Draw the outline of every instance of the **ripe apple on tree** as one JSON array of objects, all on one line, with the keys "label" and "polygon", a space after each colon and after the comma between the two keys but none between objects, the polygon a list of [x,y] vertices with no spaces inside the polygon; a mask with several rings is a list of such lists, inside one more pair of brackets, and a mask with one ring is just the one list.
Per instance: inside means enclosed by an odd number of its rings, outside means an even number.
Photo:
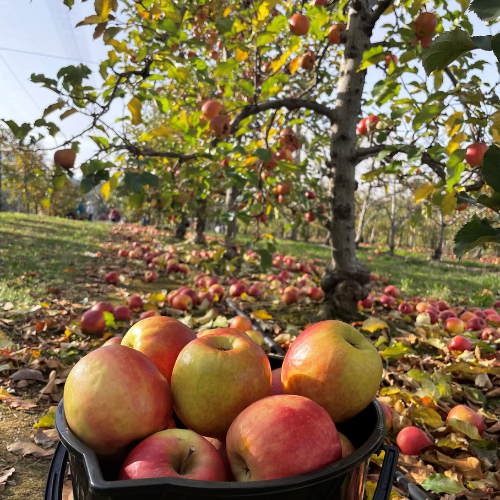
[{"label": "ripe apple on tree", "polygon": [[290,31],[294,35],[303,36],[307,34],[309,30],[310,24],[309,18],[302,14],[298,13],[291,16],[289,20]]}]

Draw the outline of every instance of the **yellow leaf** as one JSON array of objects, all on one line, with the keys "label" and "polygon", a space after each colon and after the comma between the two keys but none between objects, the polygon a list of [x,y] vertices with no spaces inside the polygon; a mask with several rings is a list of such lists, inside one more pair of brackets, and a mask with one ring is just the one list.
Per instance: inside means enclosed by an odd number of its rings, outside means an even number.
[{"label": "yellow leaf", "polygon": [[457,206],[457,200],[454,192],[448,192],[443,198],[441,204],[441,209],[444,215],[449,215],[454,212],[454,211]]},{"label": "yellow leaf", "polygon": [[386,322],[380,319],[372,317],[370,317],[364,321],[361,327],[364,330],[368,331],[372,333],[378,330],[382,329],[389,328]]},{"label": "yellow leaf", "polygon": [[157,293],[151,295],[148,300],[150,302],[159,302],[164,301],[168,298],[162,293]]},{"label": "yellow leaf", "polygon": [[443,83],[443,72],[441,71],[437,71],[437,70],[432,73],[432,74],[434,78],[434,90],[437,92],[439,90]]},{"label": "yellow leaf", "polygon": [[451,115],[448,119],[445,124],[445,128],[446,132],[449,137],[453,137],[460,130],[461,126],[461,124],[455,125],[455,122],[459,119],[461,119],[464,113],[462,112],[455,112],[455,113]]},{"label": "yellow leaf", "polygon": [[172,134],[171,130],[162,125],[157,129],[153,130],[152,133],[154,136],[163,137],[170,137]]},{"label": "yellow leaf", "polygon": [[278,60],[274,61],[271,65],[271,70],[276,71],[283,66],[291,54],[292,52],[291,50],[287,50]]},{"label": "yellow leaf", "polygon": [[121,177],[121,173],[119,172],[115,172],[111,177],[109,183],[110,181],[110,186],[112,190],[116,189],[118,182],[119,178]]},{"label": "yellow leaf", "polygon": [[45,302],[43,302],[39,305],[44,308],[48,308],[49,306],[49,304]]},{"label": "yellow leaf", "polygon": [[499,143],[500,143],[500,133],[495,128],[491,128],[491,134],[494,142]]},{"label": "yellow leaf", "polygon": [[69,338],[73,333],[71,330],[67,329],[65,329],[64,334],[64,336]]},{"label": "yellow leaf", "polygon": [[8,392],[7,390],[2,387],[0,387],[0,400],[11,396]]},{"label": "yellow leaf", "polygon": [[415,203],[418,203],[427,198],[435,189],[435,185],[431,183],[424,183],[423,185],[418,188],[415,192]]},{"label": "yellow leaf", "polygon": [[143,132],[145,133],[142,133],[139,139],[139,141],[144,142],[148,142],[152,140],[154,136],[152,135],[154,134],[147,132]]},{"label": "yellow leaf", "polygon": [[292,75],[298,70],[299,64],[299,56],[291,61],[289,65],[290,71],[290,72]]},{"label": "yellow leaf", "polygon": [[411,413],[410,418],[422,424],[428,425],[434,428],[440,427],[444,425],[444,423],[440,416],[438,412],[431,408],[423,407],[415,407]]},{"label": "yellow leaf", "polygon": [[95,0],[95,10],[97,15],[104,19],[106,19],[111,11],[112,9],[112,0]]},{"label": "yellow leaf", "polygon": [[269,215],[272,210],[273,206],[272,208],[272,205],[268,204],[270,205],[267,205],[266,210],[266,214]]},{"label": "yellow leaf", "polygon": [[461,132],[457,134],[456,134],[450,141],[447,147],[447,154],[450,155],[459,148],[463,141],[467,139],[467,134],[466,136],[465,132]]},{"label": "yellow leaf", "polygon": [[231,7],[228,7],[224,10],[223,17],[227,17],[232,11]]},{"label": "yellow leaf", "polygon": [[111,185],[109,181],[103,184],[101,188],[101,193],[105,198],[107,200],[109,199],[109,195],[111,187]]},{"label": "yellow leaf", "polygon": [[221,259],[224,254],[226,250],[225,247],[222,247],[218,249],[213,258],[214,261],[217,262]]},{"label": "yellow leaf", "polygon": [[142,105],[141,101],[136,97],[133,97],[127,106],[130,111],[132,115],[132,123],[135,125],[142,123],[142,119],[141,115]]},{"label": "yellow leaf", "polygon": [[6,333],[0,330],[0,349],[13,346],[14,344],[10,338],[8,337]]},{"label": "yellow leaf", "polygon": [[499,129],[500,129],[500,111],[497,111],[491,115],[491,117],[493,121],[493,127]]},{"label": "yellow leaf", "polygon": [[[49,413],[41,418],[37,423],[32,426],[35,428],[51,428],[55,426],[55,411],[49,411]],[[55,406],[52,408],[56,408]]]},{"label": "yellow leaf", "polygon": [[262,320],[266,320],[273,319],[273,317],[264,310],[259,310],[252,313],[254,317],[255,317]]},{"label": "yellow leaf", "polygon": [[269,16],[270,12],[274,10],[275,7],[279,0],[266,0],[259,6],[258,15],[258,20],[260,21],[264,19]]},{"label": "yellow leaf", "polygon": [[118,42],[118,41],[114,39],[110,39],[106,44],[111,45],[117,52],[122,53],[127,51],[127,45],[125,41]]},{"label": "yellow leaf", "polygon": [[71,273],[75,273],[75,269],[73,268],[67,268],[62,272]]},{"label": "yellow leaf", "polygon": [[264,238],[270,239],[274,239],[274,236],[271,234],[269,234],[265,233],[267,234],[262,234],[261,237]]},{"label": "yellow leaf", "polygon": [[392,5],[390,5],[383,13],[383,15],[388,15],[393,12],[394,9]]},{"label": "yellow leaf", "polygon": [[50,208],[50,198],[43,198],[41,201],[42,207],[49,211]]},{"label": "yellow leaf", "polygon": [[239,62],[243,61],[247,59],[248,59],[249,55],[248,53],[236,48],[236,52],[235,59]]}]

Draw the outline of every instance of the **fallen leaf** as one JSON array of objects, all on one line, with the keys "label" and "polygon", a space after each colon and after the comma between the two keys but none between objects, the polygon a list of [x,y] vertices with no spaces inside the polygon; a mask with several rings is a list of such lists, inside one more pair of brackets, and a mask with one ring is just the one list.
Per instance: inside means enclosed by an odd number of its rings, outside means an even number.
[{"label": "fallen leaf", "polygon": [[49,380],[47,384],[40,392],[40,394],[48,394],[57,393],[56,378],[57,373],[56,370],[52,370],[49,376]]},{"label": "fallen leaf", "polygon": [[8,445],[6,450],[16,455],[26,456],[30,455],[36,458],[46,459],[50,459],[54,453],[54,449],[49,450],[45,450],[38,446],[25,439],[19,439]]},{"label": "fallen leaf", "polygon": [[5,490],[5,486],[9,478],[14,474],[15,470],[15,468],[10,468],[0,472],[0,493],[1,493]]},{"label": "fallen leaf", "polygon": [[3,310],[8,311],[13,309],[14,308],[14,304],[12,302],[8,302],[4,304],[3,309]]},{"label": "fallen leaf", "polygon": [[493,385],[487,373],[481,372],[483,373],[478,374],[475,379],[475,385],[482,388],[489,389],[493,387]]},{"label": "fallen leaf", "polygon": [[378,330],[383,329],[387,329],[389,328],[388,324],[384,321],[378,318],[370,317],[364,321],[361,327],[362,329],[370,332],[373,333]]},{"label": "fallen leaf", "polygon": [[1,330],[0,331],[0,349],[13,347],[14,344],[7,334]]},{"label": "fallen leaf", "polygon": [[446,424],[453,428],[456,431],[466,435],[470,438],[476,440],[482,440],[476,427],[472,424],[468,422],[463,421],[456,419],[447,419]]},{"label": "fallen leaf", "polygon": [[255,318],[262,320],[268,320],[273,319],[273,316],[268,313],[264,310],[259,310],[252,313]]},{"label": "fallen leaf", "polygon": [[41,445],[44,448],[48,448],[54,444],[54,442],[43,430],[39,428],[35,434],[34,436],[34,440],[37,445]]},{"label": "fallen leaf", "polygon": [[440,416],[438,412],[431,408],[421,407],[415,407],[411,413],[409,417],[419,423],[427,425],[434,428],[441,427],[444,423]]},{"label": "fallen leaf", "polygon": [[31,369],[22,369],[12,374],[9,378],[16,381],[19,380],[33,380],[42,382],[46,382],[41,372],[37,370]]},{"label": "fallen leaf", "polygon": [[443,474],[434,474],[426,478],[422,483],[422,487],[428,491],[432,491],[438,493],[446,493],[453,494],[460,493],[464,488],[456,481],[448,477]]},{"label": "fallen leaf", "polygon": [[435,465],[439,465],[447,469],[451,469],[453,468],[458,472],[467,480],[476,480],[484,478],[484,474],[482,471],[480,460],[474,457],[461,454],[456,458],[452,458],[436,450],[430,450],[425,452],[422,458],[429,461]]},{"label": "fallen leaf", "polygon": [[43,427],[53,428],[55,425],[56,406],[52,406],[47,414],[40,419],[37,423],[33,425],[34,428],[38,428]]},{"label": "fallen leaf", "polygon": [[11,408],[28,409],[36,408],[38,405],[29,401],[23,400],[19,398],[15,397],[11,397],[3,399],[3,404],[7,405],[6,406]]}]

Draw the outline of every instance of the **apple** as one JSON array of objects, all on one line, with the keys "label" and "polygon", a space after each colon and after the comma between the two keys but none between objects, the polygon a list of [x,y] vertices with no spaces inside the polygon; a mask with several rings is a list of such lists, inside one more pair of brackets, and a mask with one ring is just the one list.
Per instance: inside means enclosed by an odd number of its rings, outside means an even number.
[{"label": "apple", "polygon": [[135,248],[137,249],[132,250],[129,252],[129,256],[131,259],[135,259],[137,260],[142,259],[143,255],[143,253],[141,249],[139,248]]},{"label": "apple", "polygon": [[313,212],[307,212],[305,215],[305,220],[308,222],[314,222],[314,221],[316,218]]},{"label": "apple", "polygon": [[397,444],[401,451],[403,453],[407,455],[419,455],[422,449],[433,444],[425,432],[418,428],[413,426],[403,428],[398,434],[397,439]]},{"label": "apple", "polygon": [[500,309],[500,301],[496,301],[493,306],[494,309]]},{"label": "apple", "polygon": [[208,101],[203,104],[203,105],[201,109],[202,113],[202,117],[207,121],[210,121],[211,119],[219,114],[223,107],[219,102],[215,101]]},{"label": "apple", "polygon": [[142,309],[143,307],[143,302],[140,296],[138,295],[132,295],[128,297],[127,298],[127,304],[129,308],[133,310]]},{"label": "apple", "polygon": [[208,300],[209,303],[212,304],[214,300],[214,297],[212,293],[208,292],[201,292],[199,293],[198,294],[198,299],[200,303],[201,304],[205,299]]},{"label": "apple", "polygon": [[103,311],[99,310],[89,310],[84,313],[81,318],[81,328],[83,333],[96,335],[101,334],[105,330],[106,326],[106,322],[104,316]]},{"label": "apple", "polygon": [[58,165],[67,170],[73,169],[76,158],[76,151],[72,149],[63,149],[55,152],[54,155],[54,163]]},{"label": "apple", "polygon": [[144,277],[144,281],[147,282],[153,282],[158,280],[158,274],[154,271],[149,270],[145,272]]},{"label": "apple", "polygon": [[331,320],[317,323],[304,330],[291,345],[286,354],[282,372],[282,383],[286,394],[295,394],[310,398],[326,409],[335,423],[341,423],[356,415],[370,403],[379,388],[382,376],[382,361],[374,345],[354,328],[346,323]]},{"label": "apple", "polygon": [[254,329],[253,328],[252,322],[248,318],[241,316],[235,316],[232,320],[229,327],[243,331],[246,331]]},{"label": "apple", "polygon": [[465,311],[467,312],[462,313],[460,317],[461,320],[465,322],[466,322],[475,317],[474,313],[470,311]]},{"label": "apple", "polygon": [[375,129],[378,122],[379,123],[380,121],[380,117],[376,115],[369,115],[365,120],[368,131],[371,131]]},{"label": "apple", "polygon": [[428,306],[428,304],[424,302],[418,302],[415,308],[417,312],[421,313],[425,312],[425,311]]},{"label": "apple", "polygon": [[282,478],[312,471],[340,460],[342,456],[342,447],[338,433],[327,412],[316,403],[304,397],[286,394],[268,397],[254,403],[240,413],[231,425],[226,438],[228,458],[236,481],[255,481]]},{"label": "apple", "polygon": [[444,311],[449,309],[449,306],[447,302],[443,300],[439,300],[436,304],[439,310],[440,311]]},{"label": "apple", "polygon": [[162,431],[152,435],[140,442],[127,456],[121,468],[118,479],[122,480],[161,477],[170,477],[209,481],[226,481],[227,477],[223,460],[215,447],[203,437],[190,430],[174,428]]},{"label": "apple", "polygon": [[466,422],[470,423],[476,427],[480,435],[482,435],[484,431],[485,426],[483,417],[479,414],[469,407],[465,405],[457,405],[448,413],[447,420],[451,419],[455,419]]},{"label": "apple", "polygon": [[341,41],[340,38],[342,32],[346,31],[347,27],[345,24],[335,24],[330,27],[330,29],[328,35],[329,42],[332,44],[340,44]]},{"label": "apple", "polygon": [[379,298],[379,302],[385,307],[390,308],[395,304],[395,301],[393,297],[388,295],[383,295]]},{"label": "apple", "polygon": [[283,386],[281,381],[281,377],[282,367],[272,370],[272,379],[271,392],[271,396],[280,395],[284,394]]},{"label": "apple", "polygon": [[226,474],[227,481],[236,481],[233,475],[229,462],[227,454],[226,443],[225,437],[220,439],[208,437],[204,436],[204,438],[213,445],[219,454],[223,462]]},{"label": "apple", "polygon": [[270,395],[271,385],[271,368],[265,352],[251,340],[244,338],[238,330],[230,329],[216,329],[192,341],[183,348],[178,357],[172,373],[172,393],[176,414],[187,427],[205,436],[220,437],[224,435],[237,415],[248,406],[254,402]]},{"label": "apple", "polygon": [[228,117],[224,115],[218,115],[213,117],[210,121],[210,126],[209,124],[210,129],[217,139],[223,139],[228,137],[231,133],[231,127],[230,122]]},{"label": "apple", "polygon": [[403,302],[398,306],[398,310],[401,314],[408,315],[413,313],[413,306],[407,302]]},{"label": "apple", "polygon": [[[179,272],[185,275],[189,274],[189,267],[185,264],[180,263],[178,267],[178,272]],[[193,262],[193,259],[195,258],[191,258],[190,261]]]},{"label": "apple", "polygon": [[141,321],[145,319],[157,316],[161,316],[160,315],[156,310],[147,310],[149,311],[145,311],[140,314],[139,319]]},{"label": "apple", "polygon": [[438,323],[439,317],[437,310],[433,308],[429,307],[427,307],[425,311],[429,316],[430,320],[430,324],[434,324]]},{"label": "apple", "polygon": [[310,287],[307,292],[308,296],[313,300],[318,301],[322,299],[324,295],[324,293],[322,289],[315,287]]},{"label": "apple", "polygon": [[263,223],[267,222],[268,218],[267,214],[265,213],[261,213],[258,217],[259,222]]},{"label": "apple", "polygon": [[358,302],[358,306],[360,306],[364,308],[364,309],[368,309],[372,307],[373,303],[373,299],[372,297],[368,297],[364,299],[359,301]]},{"label": "apple", "polygon": [[391,55],[387,55],[384,62],[386,68],[389,68],[391,62],[395,65],[397,65],[399,61],[398,57],[395,55],[393,54],[389,54]]},{"label": "apple", "polygon": [[162,316],[154,316],[156,317],[147,318],[137,323],[129,329],[124,338],[122,344],[137,350],[146,355],[156,366],[170,384],[173,370],[176,359],[183,348],[190,342],[196,338],[195,334],[190,328],[179,321],[173,318]]},{"label": "apple", "polygon": [[119,281],[119,276],[117,272],[111,271],[106,274],[105,280],[107,284],[117,284]]},{"label": "apple", "polygon": [[485,341],[492,342],[496,340],[500,339],[500,332],[495,328],[491,326],[487,326],[482,332],[481,335],[481,339]]},{"label": "apple", "polygon": [[316,196],[315,192],[311,191],[307,191],[305,194],[306,198],[311,199],[311,200],[316,198]]},{"label": "apple", "polygon": [[390,409],[386,404],[382,402],[377,398],[378,402],[382,408],[385,416],[386,426],[386,434],[390,433],[393,427],[393,418],[392,413]]},{"label": "apple", "polygon": [[484,329],[487,325],[486,320],[478,316],[475,316],[467,321],[466,325],[466,329],[469,330],[474,331],[478,331]]},{"label": "apple", "polygon": [[450,341],[449,346],[450,350],[455,351],[463,352],[464,351],[471,351],[472,349],[472,344],[470,340],[460,335],[457,335]]},{"label": "apple", "polygon": [[171,304],[171,306],[175,309],[186,311],[191,311],[193,307],[193,302],[190,296],[189,295],[177,293],[172,299]]},{"label": "apple", "polygon": [[216,284],[211,285],[209,288],[209,292],[213,294],[213,295],[217,295],[219,297],[219,301],[223,299],[225,295],[225,291],[221,284],[216,283]]},{"label": "apple", "polygon": [[[474,315],[484,319],[486,318],[487,314],[480,310],[481,309],[477,309],[473,311],[473,313]],[[499,314],[495,312],[495,315],[497,315]]]},{"label": "apple", "polygon": [[230,286],[229,291],[229,296],[234,297],[238,297],[242,295],[244,293],[246,293],[246,286],[240,283],[238,283]]},{"label": "apple", "polygon": [[287,182],[283,182],[285,183],[279,183],[277,186],[277,190],[278,194],[285,195],[286,195],[289,193],[290,189],[290,184]]},{"label": "apple", "polygon": [[127,306],[116,306],[113,310],[113,315],[115,320],[117,321],[121,321],[130,320],[131,318],[131,311],[129,307]]},{"label": "apple", "polygon": [[248,292],[247,290],[248,295],[255,297],[260,297],[263,295],[263,291],[261,285],[258,283],[254,283],[249,287]]},{"label": "apple", "polygon": [[351,441],[343,434],[339,432],[338,431],[338,435],[341,443],[342,457],[342,459],[346,457],[355,451],[356,451],[356,449],[353,445]]},{"label": "apple", "polygon": [[285,292],[281,295],[281,302],[285,305],[289,305],[297,302],[299,297],[298,293],[294,290],[290,290]]},{"label": "apple", "polygon": [[280,149],[276,154],[276,160],[281,161],[286,161],[293,162],[293,159],[291,151],[287,149]]},{"label": "apple", "polygon": [[129,255],[129,251],[126,249],[120,249],[118,252],[119,257],[127,257]]},{"label": "apple", "polygon": [[459,334],[464,332],[465,330],[465,326],[464,322],[460,319],[455,317],[449,317],[445,322],[444,330],[450,333]]},{"label": "apple", "polygon": [[438,24],[438,20],[437,16],[433,13],[429,12],[422,12],[417,18],[415,22],[415,32],[418,37],[428,37],[434,34],[436,28]]},{"label": "apple", "polygon": [[489,325],[496,326],[500,326],[500,316],[495,311],[495,314],[488,314],[485,319],[486,323]]},{"label": "apple", "polygon": [[124,336],[119,335],[117,336],[115,336],[108,339],[101,347],[112,345],[120,345],[122,341],[123,337]]},{"label": "apple", "polygon": [[114,308],[114,307],[111,303],[107,302],[97,302],[91,309],[91,310],[96,311],[108,312],[112,313]]},{"label": "apple", "polygon": [[207,277],[205,281],[205,286],[209,288],[213,285],[218,284],[219,282],[218,278],[214,277]]},{"label": "apple", "polygon": [[399,295],[399,290],[393,285],[388,285],[384,290],[384,294],[387,295],[397,298]]},{"label": "apple", "polygon": [[294,35],[302,36],[307,34],[309,30],[310,24],[309,18],[305,15],[298,13],[300,14],[293,14],[289,20],[289,25],[291,33]]},{"label": "apple", "polygon": [[99,456],[113,456],[134,441],[144,438],[167,427],[172,417],[172,401],[168,382],[150,360],[140,352],[121,345],[110,345],[94,350],[78,361],[67,378],[64,389],[64,406],[66,419],[69,427],[75,436]]},{"label": "apple", "polygon": [[366,136],[368,129],[367,131],[366,119],[364,118],[359,121],[356,128],[359,135]]},{"label": "apple", "polygon": [[446,310],[439,313],[439,319],[445,321],[450,318],[457,318],[456,312],[452,310]]},{"label": "apple", "polygon": [[314,62],[315,64],[316,57],[314,53],[309,51],[302,55],[299,59],[299,66],[307,71],[311,71],[314,67]]}]

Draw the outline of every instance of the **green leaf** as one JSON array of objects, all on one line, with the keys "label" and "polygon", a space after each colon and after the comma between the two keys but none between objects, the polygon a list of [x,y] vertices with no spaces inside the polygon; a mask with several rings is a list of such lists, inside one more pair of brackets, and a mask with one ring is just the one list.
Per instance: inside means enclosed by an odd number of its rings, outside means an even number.
[{"label": "green leaf", "polygon": [[105,311],[106,312],[103,312],[105,320],[106,326],[107,327],[115,327],[116,325],[116,323],[113,314]]},{"label": "green leaf", "polygon": [[477,440],[482,440],[476,427],[471,423],[456,419],[446,419],[446,424],[453,428],[454,430],[463,434],[472,439]]},{"label": "green leaf", "polygon": [[63,0],[63,4],[66,5],[70,10],[74,4],[74,1],[76,0]]},{"label": "green leaf", "polygon": [[383,80],[376,83],[372,91],[372,95],[374,98],[378,105],[382,105],[395,97],[399,95],[400,85],[395,81],[387,81]]},{"label": "green leaf", "polygon": [[59,118],[61,119],[59,120],[63,120],[68,117],[78,112],[78,110],[74,108],[73,108],[71,109],[70,109],[61,114]]},{"label": "green leaf", "polygon": [[98,24],[104,21],[103,20],[99,15],[92,15],[87,17],[82,21],[77,24],[76,27],[79,27],[85,25]]},{"label": "green leaf", "polygon": [[142,175],[134,172],[127,172],[124,177],[124,183],[126,188],[130,191],[137,193],[141,192],[144,184],[141,176]]},{"label": "green leaf", "polygon": [[215,69],[213,73],[214,78],[219,78],[226,75],[228,73],[237,68],[239,64],[234,58],[231,58],[224,62],[219,63]]},{"label": "green leaf", "polygon": [[472,40],[475,44],[477,48],[487,51],[491,51],[492,50],[491,41],[492,37],[488,35],[489,36],[475,36],[471,37]]},{"label": "green leaf", "polygon": [[443,474],[432,474],[424,480],[421,484],[422,487],[428,491],[432,491],[438,493],[456,494],[460,492],[465,489],[459,482],[446,476]]},{"label": "green leaf", "polygon": [[144,202],[144,192],[138,192],[140,193],[136,193],[129,197],[129,203],[132,208],[139,209],[142,205]]},{"label": "green leaf", "polygon": [[42,118],[44,118],[49,114],[58,109],[62,109],[65,105],[64,101],[60,100],[58,102],[48,106],[44,111]]},{"label": "green leaf", "polygon": [[479,245],[490,242],[500,243],[500,230],[492,227],[487,220],[474,219],[466,224],[456,233],[454,240],[455,241],[454,250],[455,255],[460,258],[466,253]]},{"label": "green leaf", "polygon": [[122,28],[116,27],[108,27],[104,33],[103,38],[104,42],[106,43],[110,41],[115,38],[116,35],[121,31],[122,31]]},{"label": "green leaf", "polygon": [[158,106],[159,110],[163,113],[167,113],[169,109],[169,102],[167,98],[162,98],[155,96],[155,100]]},{"label": "green leaf", "polygon": [[438,103],[423,107],[423,108],[415,117],[412,123],[413,130],[417,130],[422,124],[431,122],[434,118],[438,117],[446,106],[442,103]]},{"label": "green leaf", "polygon": [[492,463],[496,462],[497,459],[498,443],[496,440],[472,440],[469,445],[472,450],[477,454],[478,458],[483,459],[489,459],[493,461]]},{"label": "green leaf", "polygon": [[60,174],[53,177],[52,181],[52,185],[55,191],[63,188],[66,182],[67,178],[64,174]]},{"label": "green leaf", "polygon": [[477,48],[469,35],[465,31],[457,29],[443,34],[437,37],[427,49],[423,52],[423,65],[426,72],[429,76],[434,70],[442,70],[462,55],[472,50]]},{"label": "green leaf", "polygon": [[273,256],[265,249],[257,249],[256,251],[260,256],[261,257],[260,262],[261,267],[264,272],[272,266]]},{"label": "green leaf", "polygon": [[102,137],[90,136],[89,137],[100,147],[102,146],[106,148],[109,147],[109,143],[107,139]]},{"label": "green leaf", "polygon": [[158,187],[159,185],[159,177],[149,172],[142,172],[144,173],[140,174],[141,181],[143,185],[147,185],[151,187]]},{"label": "green leaf", "polygon": [[272,154],[270,150],[261,148],[258,148],[255,152],[255,154],[258,158],[264,162],[268,162],[272,160]]},{"label": "green leaf", "polygon": [[363,61],[360,66],[359,70],[363,70],[367,68],[371,65],[375,64],[382,61],[386,58],[386,54],[384,53],[385,49],[381,46],[376,46],[363,53]]},{"label": "green leaf", "polygon": [[492,36],[491,43],[492,49],[498,61],[500,62],[500,34],[498,34],[493,37]]},{"label": "green leaf", "polygon": [[417,354],[411,347],[403,345],[400,341],[386,348],[381,354],[382,357],[386,359],[396,359],[407,356]]},{"label": "green leaf", "polygon": [[222,18],[217,19],[216,23],[216,27],[218,31],[222,36],[226,33],[231,33],[233,25],[233,21],[228,17],[224,18],[220,17]]},{"label": "green leaf", "polygon": [[276,33],[264,32],[262,32],[258,34],[257,39],[257,47],[260,47],[268,44],[272,42],[273,42],[276,37]]},{"label": "green leaf", "polygon": [[500,17],[500,3],[496,0],[474,0],[470,7],[480,18],[484,20],[488,20]]}]

